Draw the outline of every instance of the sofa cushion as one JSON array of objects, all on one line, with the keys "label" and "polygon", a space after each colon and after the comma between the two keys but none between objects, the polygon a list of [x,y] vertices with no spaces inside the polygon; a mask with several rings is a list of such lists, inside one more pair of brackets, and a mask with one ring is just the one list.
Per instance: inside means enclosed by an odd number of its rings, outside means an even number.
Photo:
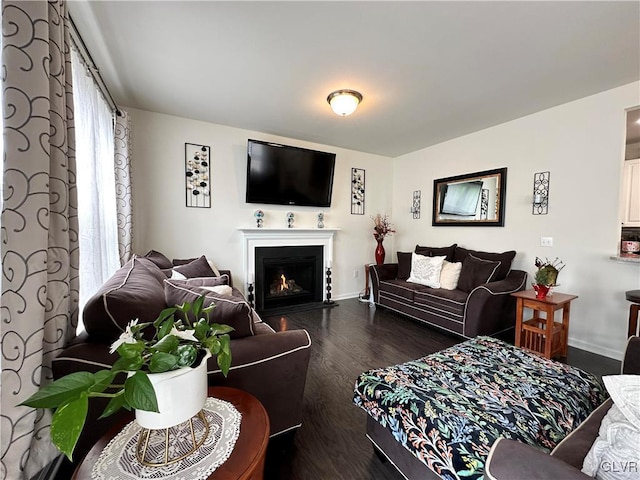
[{"label": "sofa cushion", "polygon": [[447,261],[454,261],[454,256],[457,245],[458,244],[454,244],[448,247],[432,247],[422,246],[416,245],[414,252],[421,255],[432,257],[435,256],[445,256]]},{"label": "sofa cushion", "polygon": [[494,279],[497,270],[501,264],[501,262],[481,259],[469,254],[462,263],[462,267],[458,283],[458,289],[466,292],[470,292],[475,288]]},{"label": "sofa cushion", "polygon": [[205,256],[204,255],[188,263],[178,266],[174,266],[173,270],[183,275],[187,278],[202,277],[215,277],[216,275],[214,271],[211,268]]},{"label": "sofa cushion", "polygon": [[160,252],[154,250],[150,250],[144,257],[149,259],[161,269],[169,269],[172,267],[172,263],[170,259]]},{"label": "sofa cushion", "polygon": [[254,335],[252,309],[238,290],[233,289],[233,295],[222,295],[208,290],[200,286],[189,284],[189,280],[182,280],[164,279],[164,291],[167,305],[180,305],[186,302],[193,303],[201,296],[205,295],[205,306],[214,303],[216,307],[209,313],[209,320],[216,323],[227,324],[235,329],[229,334],[232,339]]},{"label": "sofa cushion", "polygon": [[131,320],[138,319],[140,323],[147,322],[153,322],[161,311],[166,307],[163,283],[165,276],[155,263],[147,258],[134,256],[131,260],[113,274],[87,302],[83,311],[83,321],[87,332],[92,339],[109,342],[117,339]]},{"label": "sofa cushion", "polygon": [[[192,258],[186,259],[173,259],[172,262],[173,266],[182,266],[192,262],[199,259],[196,257]],[[207,258],[206,260],[216,276],[220,276],[221,272],[220,271],[215,264],[211,259]]]},{"label": "sofa cushion", "polygon": [[429,257],[414,253],[412,254],[411,273],[407,281],[407,282],[419,284],[434,288],[440,288],[440,274],[445,256]]},{"label": "sofa cushion", "polygon": [[453,261],[458,262],[463,262],[467,255],[471,254],[478,258],[485,260],[498,261],[501,263],[492,281],[497,281],[505,279],[511,267],[512,262],[516,254],[516,251],[508,251],[500,253],[493,253],[466,249],[462,247],[456,247]]},{"label": "sofa cushion", "polygon": [[390,280],[384,280],[379,283],[379,291],[394,297],[399,297],[404,301],[413,302],[415,289],[415,284],[410,284],[403,280],[395,279]]},{"label": "sofa cushion", "polygon": [[440,288],[448,290],[455,290],[457,287],[462,267],[462,262],[449,262],[445,260],[443,263],[440,275]]},{"label": "sofa cushion", "polygon": [[468,296],[467,293],[457,289],[456,290],[436,289],[424,287],[418,287],[415,292],[414,297],[415,305],[427,310],[432,314],[458,323],[462,323],[464,316],[464,310]]},{"label": "sofa cushion", "polygon": [[412,252],[397,252],[398,264],[398,269],[397,278],[401,280],[406,280],[409,278],[411,271],[411,264]]}]

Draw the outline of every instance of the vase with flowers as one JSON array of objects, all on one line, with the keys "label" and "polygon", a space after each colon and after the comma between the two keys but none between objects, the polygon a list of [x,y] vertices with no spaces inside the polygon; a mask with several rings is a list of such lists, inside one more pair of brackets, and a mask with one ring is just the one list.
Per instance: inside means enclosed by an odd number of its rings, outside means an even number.
[{"label": "vase with flowers", "polygon": [[380,265],[384,263],[386,253],[384,249],[383,242],[384,238],[397,231],[393,228],[388,216],[379,213],[371,217],[374,222],[374,231],[373,235],[377,243],[375,254],[376,264]]},{"label": "vase with flowers", "polygon": [[[51,423],[51,438],[54,445],[71,460],[73,451],[84,427],[88,411],[88,399],[97,397],[108,398],[109,402],[100,418],[108,417],[120,409],[135,410],[137,419],[144,428],[162,428],[186,421],[201,410],[206,400],[206,361],[211,356],[215,356],[221,371],[226,376],[230,368],[232,358],[229,333],[234,330],[230,326],[209,322],[209,314],[215,307],[214,303],[204,306],[205,296],[200,296],[193,304],[185,303],[179,306],[164,309],[153,322],[139,324],[137,320],[132,320],[117,340],[112,344],[110,353],[117,353],[119,357],[110,369],[94,372],[75,372],[61,378],[42,388],[21,404],[35,408],[55,408]],[[159,386],[171,378],[178,378],[183,384],[177,391],[184,392],[185,381],[190,392],[199,391],[200,395],[180,395],[182,405],[167,405],[165,396]],[[124,382],[113,383],[123,377],[119,374],[126,374]],[[189,372],[198,372],[194,380]],[[156,330],[150,337],[148,330]]]},{"label": "vase with flowers", "polygon": [[543,299],[547,296],[553,287],[557,285],[557,279],[559,272],[566,266],[557,258],[551,262],[546,258],[544,262],[540,258],[536,257],[535,261],[535,265],[538,269],[534,275],[534,282],[532,285],[536,293],[536,298]]}]

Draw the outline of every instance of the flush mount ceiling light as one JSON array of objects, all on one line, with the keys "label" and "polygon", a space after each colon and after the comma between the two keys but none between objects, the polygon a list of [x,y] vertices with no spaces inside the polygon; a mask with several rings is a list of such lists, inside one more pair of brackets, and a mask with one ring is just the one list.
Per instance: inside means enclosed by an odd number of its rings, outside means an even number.
[{"label": "flush mount ceiling light", "polygon": [[332,109],[337,115],[344,116],[352,114],[357,108],[359,103],[362,101],[363,97],[358,91],[344,89],[330,93],[326,100],[330,105]]}]

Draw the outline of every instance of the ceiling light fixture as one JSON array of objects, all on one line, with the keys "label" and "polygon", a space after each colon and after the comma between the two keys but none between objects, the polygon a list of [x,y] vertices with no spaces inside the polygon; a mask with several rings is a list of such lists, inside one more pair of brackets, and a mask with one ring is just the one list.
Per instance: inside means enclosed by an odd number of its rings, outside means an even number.
[{"label": "ceiling light fixture", "polygon": [[361,93],[353,90],[343,89],[332,92],[327,98],[327,101],[330,105],[336,115],[345,116],[352,114],[357,108],[363,98]]}]

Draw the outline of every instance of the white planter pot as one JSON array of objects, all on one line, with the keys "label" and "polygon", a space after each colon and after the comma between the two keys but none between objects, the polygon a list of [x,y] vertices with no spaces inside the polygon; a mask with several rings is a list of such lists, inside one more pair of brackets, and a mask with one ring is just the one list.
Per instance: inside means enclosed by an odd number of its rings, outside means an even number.
[{"label": "white planter pot", "polygon": [[208,388],[207,381],[207,360],[212,356],[208,351],[198,367],[186,367],[162,373],[150,374],[148,376],[155,390],[158,405],[159,413],[140,410],[135,410],[136,421],[144,428],[151,429],[162,429],[172,427],[188,420],[199,412],[203,407],[206,401]]}]

